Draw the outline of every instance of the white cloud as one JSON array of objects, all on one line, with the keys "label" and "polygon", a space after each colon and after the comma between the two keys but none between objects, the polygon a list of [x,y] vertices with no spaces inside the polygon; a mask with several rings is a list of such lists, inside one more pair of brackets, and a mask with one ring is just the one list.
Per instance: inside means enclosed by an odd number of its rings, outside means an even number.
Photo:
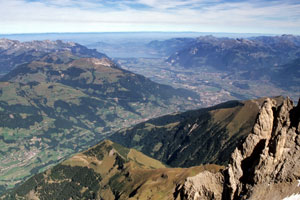
[{"label": "white cloud", "polygon": [[195,0],[189,0],[185,1],[177,0],[163,0],[165,1],[157,0],[138,0],[135,2],[149,6],[153,8],[160,9],[167,9],[179,7],[183,6],[187,6],[193,4],[198,3],[201,1]]},{"label": "white cloud", "polygon": [[[300,4],[293,4],[285,2],[262,3],[257,1],[222,3],[217,0],[208,6],[206,0],[167,0],[163,1],[153,0],[138,0],[132,1],[126,0],[113,6],[107,6],[107,2],[92,0],[87,1],[79,0],[46,0],[42,2],[27,2],[23,0],[12,0],[8,1],[0,0],[0,32],[5,33],[20,32],[86,32],[109,31],[195,31],[222,32],[254,32],[277,33],[291,33],[300,34]],[[150,9],[135,9],[131,8],[134,2],[152,7]]]}]

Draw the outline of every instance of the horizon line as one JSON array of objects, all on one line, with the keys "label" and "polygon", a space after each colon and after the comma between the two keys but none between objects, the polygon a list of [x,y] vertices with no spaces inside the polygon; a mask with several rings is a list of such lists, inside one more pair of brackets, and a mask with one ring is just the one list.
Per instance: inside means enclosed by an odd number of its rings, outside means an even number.
[{"label": "horizon line", "polygon": [[267,33],[249,32],[214,32],[202,31],[204,32],[198,31],[106,31],[101,32],[95,31],[97,32],[38,32],[20,33],[0,33],[0,35],[26,35],[45,34],[94,34],[121,33],[202,33],[227,34],[248,34],[267,35],[299,35],[297,34],[293,34],[285,33],[279,34],[281,33]]}]

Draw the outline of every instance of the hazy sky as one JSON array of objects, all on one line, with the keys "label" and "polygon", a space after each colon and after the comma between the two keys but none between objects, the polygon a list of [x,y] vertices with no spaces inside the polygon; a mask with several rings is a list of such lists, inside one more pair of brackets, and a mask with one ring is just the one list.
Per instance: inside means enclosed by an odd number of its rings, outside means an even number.
[{"label": "hazy sky", "polygon": [[246,1],[240,0],[104,0],[0,0],[0,33],[31,33],[54,32],[100,32],[123,31],[183,31],[216,32],[256,33],[295,34],[300,35],[300,0],[282,0],[278,1],[268,0],[250,0]]}]

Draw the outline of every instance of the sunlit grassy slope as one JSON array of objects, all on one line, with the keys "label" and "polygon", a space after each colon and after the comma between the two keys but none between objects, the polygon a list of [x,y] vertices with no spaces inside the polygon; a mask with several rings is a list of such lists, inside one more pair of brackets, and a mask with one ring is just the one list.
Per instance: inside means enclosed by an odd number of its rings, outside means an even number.
[{"label": "sunlit grassy slope", "polygon": [[168,168],[160,162],[153,159],[133,149],[129,149],[108,140],[106,140],[86,151],[75,155],[69,159],[43,173],[37,175],[33,177],[4,197],[4,199],[23,199],[28,198],[51,199],[145,199],[171,199],[177,185],[183,183],[187,177],[195,175],[204,170],[216,172],[223,168],[216,165],[211,165],[188,168]]}]

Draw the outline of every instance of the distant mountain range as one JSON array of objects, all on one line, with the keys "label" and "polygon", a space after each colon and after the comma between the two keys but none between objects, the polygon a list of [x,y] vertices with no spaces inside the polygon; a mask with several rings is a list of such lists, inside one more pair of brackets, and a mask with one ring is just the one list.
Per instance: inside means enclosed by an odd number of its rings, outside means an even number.
[{"label": "distant mountain range", "polygon": [[[12,63],[6,69],[11,71],[0,79],[0,129],[1,133],[0,138],[1,144],[0,155],[0,184],[2,190],[11,187],[35,173],[56,162],[72,154],[87,148],[95,144],[109,134],[123,127],[127,127],[131,125],[153,117],[176,111],[194,108],[198,105],[199,97],[193,92],[182,89],[175,89],[169,86],[156,83],[140,75],[135,74],[120,68],[103,54],[94,51],[77,44],[47,41],[22,43],[15,41],[1,40],[7,42],[6,46],[2,45],[3,51],[0,56],[7,58],[7,63]],[[18,55],[28,55],[30,59],[20,56],[27,59],[19,59]],[[18,173],[14,172],[22,168]]]},{"label": "distant mountain range", "polygon": [[[287,70],[289,75],[295,74],[295,77],[300,74],[296,63],[299,63],[300,53],[300,36],[286,35],[280,36],[266,36],[252,37],[247,39],[219,38],[211,36],[203,36],[196,38],[180,38],[163,41],[153,41],[147,45],[150,46],[168,57],[166,61],[175,66],[192,69],[195,68],[211,67],[216,70],[231,72],[244,78],[253,80],[262,79],[272,80],[273,83],[281,86],[285,85],[298,86],[300,85],[299,79],[292,78],[292,80],[289,78],[284,81],[280,78],[282,72]],[[295,67],[289,67],[289,70],[284,68],[288,66],[295,65]],[[285,78],[289,76],[285,72]]]},{"label": "distant mountain range", "polygon": [[220,70],[249,70],[267,68],[272,68],[286,63],[292,60],[300,57],[300,36],[284,35],[280,36],[263,36],[244,39],[245,38],[219,38],[212,36],[203,36],[196,38],[178,38],[162,41],[153,41],[147,45],[160,51],[166,55],[169,56],[168,61],[174,65],[176,65],[187,68],[207,66],[210,66]]},{"label": "distant mountain range", "polygon": [[296,91],[298,90],[299,92],[300,88],[299,86],[300,80],[300,58],[298,58],[284,65],[279,66],[277,69],[272,72],[271,79],[273,83],[278,85],[281,87],[291,89]]}]

